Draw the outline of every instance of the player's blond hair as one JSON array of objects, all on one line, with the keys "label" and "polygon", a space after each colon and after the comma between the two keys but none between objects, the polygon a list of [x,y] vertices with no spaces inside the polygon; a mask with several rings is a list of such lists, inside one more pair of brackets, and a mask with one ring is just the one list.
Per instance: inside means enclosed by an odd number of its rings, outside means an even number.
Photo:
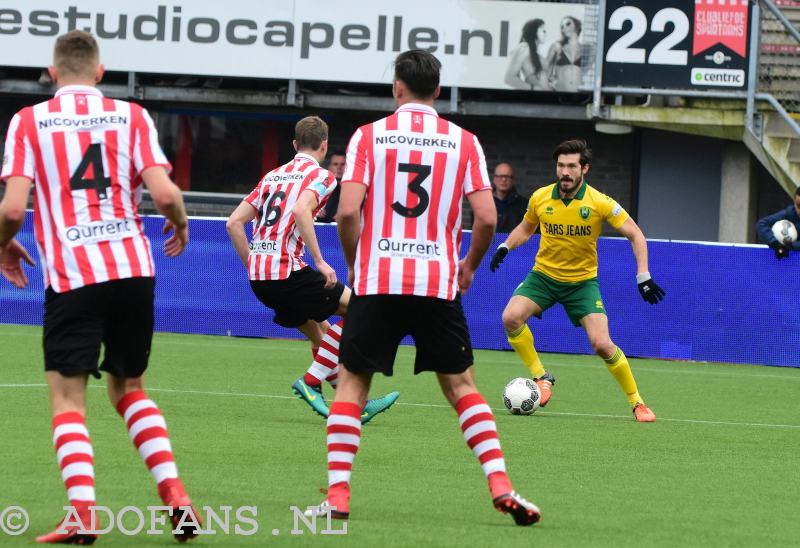
[{"label": "player's blond hair", "polygon": [[295,127],[295,139],[297,143],[297,149],[303,149],[318,150],[324,141],[328,141],[328,126],[322,119],[317,116],[309,116],[300,120]]},{"label": "player's blond hair", "polygon": [[94,76],[96,70],[99,63],[99,48],[95,39],[90,33],[79,30],[73,30],[57,38],[54,50],[53,64],[60,75],[84,77]]}]

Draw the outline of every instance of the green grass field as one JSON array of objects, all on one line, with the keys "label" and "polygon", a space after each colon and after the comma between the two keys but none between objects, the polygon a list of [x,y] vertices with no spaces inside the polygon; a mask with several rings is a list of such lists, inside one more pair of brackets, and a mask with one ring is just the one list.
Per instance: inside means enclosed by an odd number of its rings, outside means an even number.
[{"label": "green grass field", "polygon": [[[412,376],[413,348],[401,347],[394,379],[376,378],[374,394],[397,389],[403,393],[397,405],[365,427],[355,469],[348,535],[292,535],[292,505],[303,507],[321,501],[320,487],[326,486],[324,422],[290,394],[290,384],[306,369],[310,356],[306,342],[157,334],[147,380],[150,396],[159,404],[167,420],[180,472],[197,506],[257,506],[258,533],[252,536],[219,535],[199,538],[196,545],[329,546],[499,546],[594,546],[797,546],[799,535],[800,370],[738,365],[631,360],[640,390],[659,418],[655,424],[636,424],[622,394],[600,360],[593,356],[547,355],[543,358],[558,380],[550,406],[532,417],[511,416],[502,409],[501,389],[509,379],[527,373],[511,352],[476,352],[476,380],[495,411],[509,472],[517,490],[542,508],[543,522],[523,529],[492,508],[482,471],[463,442],[454,411],[445,402],[432,375]],[[17,538],[0,533],[0,545],[25,545],[57,524],[66,500],[52,445],[48,398],[42,374],[41,329],[3,324],[0,328],[0,415],[2,419],[3,464],[0,479],[0,510],[16,504],[30,513],[30,529]],[[109,404],[101,381],[90,381],[88,426],[94,443],[98,503],[117,509],[130,505],[143,508],[159,503],[152,480],[128,439],[123,424]],[[98,546],[165,546],[175,544],[171,536],[126,536],[116,531],[100,539]]]}]

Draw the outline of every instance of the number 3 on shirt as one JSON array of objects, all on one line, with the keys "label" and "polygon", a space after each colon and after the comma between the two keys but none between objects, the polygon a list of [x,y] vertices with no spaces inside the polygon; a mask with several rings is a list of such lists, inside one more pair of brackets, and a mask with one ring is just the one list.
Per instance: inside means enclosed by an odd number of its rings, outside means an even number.
[{"label": "number 3 on shirt", "polygon": [[429,195],[426,189],[422,187],[423,182],[430,176],[432,170],[431,166],[427,165],[406,163],[400,163],[398,166],[398,172],[411,173],[416,174],[409,183],[409,191],[418,196],[419,202],[415,207],[411,208],[396,201],[391,206],[394,211],[402,216],[410,218],[416,218],[423,214],[427,208],[430,200]]}]

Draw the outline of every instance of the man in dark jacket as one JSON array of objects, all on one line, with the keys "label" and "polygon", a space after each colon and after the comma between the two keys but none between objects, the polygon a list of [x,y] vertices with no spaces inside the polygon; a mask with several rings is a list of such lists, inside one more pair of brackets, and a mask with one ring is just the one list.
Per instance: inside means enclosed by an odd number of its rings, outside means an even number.
[{"label": "man in dark jacket", "polygon": [[338,183],[325,206],[319,211],[315,220],[316,222],[325,223],[331,223],[335,222],[335,217],[338,207],[341,179],[344,172],[345,164],[345,152],[336,150],[329,157],[327,169],[332,172]]},{"label": "man in dark jacket", "polygon": [[526,212],[529,198],[519,195],[514,186],[514,177],[512,165],[505,163],[500,163],[495,168],[493,178],[493,195],[498,217],[496,231],[499,233],[512,231],[522,220]]},{"label": "man in dark jacket", "polygon": [[800,186],[795,191],[793,205],[763,218],[758,221],[757,226],[758,234],[761,240],[774,250],[777,258],[780,259],[787,257],[792,250],[796,251],[800,251],[800,240],[796,240],[791,243],[784,243],[777,240],[772,231],[772,226],[777,222],[781,220],[787,220],[793,223],[798,233],[800,233]]}]

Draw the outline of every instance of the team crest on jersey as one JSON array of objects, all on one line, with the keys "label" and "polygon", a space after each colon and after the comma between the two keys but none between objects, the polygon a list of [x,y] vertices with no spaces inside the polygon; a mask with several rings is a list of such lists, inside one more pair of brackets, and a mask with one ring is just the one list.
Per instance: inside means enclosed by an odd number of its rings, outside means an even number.
[{"label": "team crest on jersey", "polygon": [[591,212],[591,208],[586,206],[579,208],[579,213],[581,218],[584,220],[588,220],[590,216]]},{"label": "team crest on jersey", "polygon": [[547,206],[545,212],[546,215],[553,215],[554,211],[553,207],[551,206]]}]

